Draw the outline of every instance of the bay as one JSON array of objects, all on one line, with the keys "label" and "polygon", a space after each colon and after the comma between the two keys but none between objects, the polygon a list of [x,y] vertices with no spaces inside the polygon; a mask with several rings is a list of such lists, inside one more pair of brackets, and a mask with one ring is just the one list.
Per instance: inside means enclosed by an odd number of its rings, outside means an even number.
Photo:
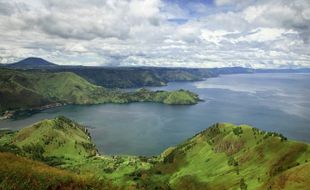
[{"label": "bay", "polygon": [[187,89],[197,93],[205,101],[191,106],[175,106],[152,103],[135,103],[119,105],[115,104],[89,105],[72,105],[45,110],[25,118],[0,121],[0,128],[6,128],[17,130],[41,120],[63,115],[89,127],[94,142],[102,153],[116,155],[124,154],[135,155],[157,155],[170,146],[178,144],[217,122],[229,122],[237,124],[248,124],[261,129],[281,133],[291,139],[301,141],[310,142],[310,74],[299,74],[270,73],[266,74],[250,74],[226,75],[197,82],[174,82],[162,87],[153,87],[148,89],[157,90]]}]

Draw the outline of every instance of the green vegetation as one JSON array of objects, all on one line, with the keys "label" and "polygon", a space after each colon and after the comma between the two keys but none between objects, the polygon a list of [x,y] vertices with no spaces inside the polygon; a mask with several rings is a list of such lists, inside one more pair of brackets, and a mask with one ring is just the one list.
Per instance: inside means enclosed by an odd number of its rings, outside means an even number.
[{"label": "green vegetation", "polygon": [[[278,133],[267,132],[245,125],[236,126],[228,123],[219,123],[212,126],[177,146],[169,148],[160,155],[155,157],[123,156],[107,156],[97,154],[96,148],[92,143],[88,132],[84,127],[64,117],[58,117],[52,120],[45,120],[16,132],[4,131],[0,132],[0,152],[11,152],[15,154],[4,153],[12,157],[16,155],[22,156],[37,160],[53,166],[67,170],[72,175],[93,176],[90,184],[99,184],[103,181],[120,189],[307,189],[310,185],[310,145],[299,142],[290,141]],[[15,175],[16,169],[12,166],[25,167],[22,162],[29,162],[38,163],[25,158],[18,157],[15,162],[4,174],[0,173],[0,183],[8,176]],[[31,181],[24,180],[24,183],[16,184],[12,181],[3,183],[9,187],[31,184]],[[10,165],[11,161],[3,159],[3,154],[0,154],[0,159],[2,163]],[[32,171],[27,170],[30,176],[40,173],[35,167]],[[18,179],[23,179],[28,176],[20,171]],[[58,179],[53,184],[67,183]],[[46,174],[42,174],[40,179],[47,178]],[[50,168],[55,171],[59,169]]]},{"label": "green vegetation", "polygon": [[[112,184],[124,187],[135,185],[134,180],[129,179],[130,175],[138,170],[144,170],[148,169],[152,166],[148,158],[133,156],[108,156],[98,155],[95,145],[91,143],[91,138],[87,129],[73,121],[61,116],[51,120],[44,120],[33,125],[22,129],[16,132],[5,131],[1,131],[0,136],[0,152],[9,152],[19,156],[26,157],[30,159],[43,162],[48,165],[64,169],[73,173],[80,174],[84,176],[93,176],[94,179],[102,179],[110,185]],[[5,179],[6,175],[14,175],[15,169],[7,173],[0,178],[0,182]],[[22,163],[17,163],[18,167],[22,167],[24,159],[19,161]],[[47,178],[49,176],[42,176],[42,180]],[[23,179],[30,176],[21,176]],[[26,175],[26,173],[21,173],[20,175]],[[20,184],[11,184],[18,186]],[[57,184],[61,182],[54,182]]]},{"label": "green vegetation", "polygon": [[35,161],[9,153],[4,153],[0,152],[0,160],[1,164],[0,171],[0,189],[11,190],[33,189],[40,190],[45,190],[47,189],[56,190],[91,189],[105,190],[116,189],[109,182],[105,182],[102,180],[90,175],[79,175],[72,172],[67,171],[48,166],[42,163]]},{"label": "green vegetation", "polygon": [[[268,189],[271,185],[271,189],[291,189],[288,187],[300,187],[297,189],[308,189],[310,176],[306,174],[310,166],[306,161],[310,159],[310,146],[306,144],[298,142],[283,140],[283,136],[278,134],[262,131],[245,125],[237,126],[226,123],[214,125],[170,151],[170,153],[163,156],[163,162],[159,162],[150,170],[146,172],[150,181],[154,180],[155,173],[161,173],[162,178],[157,178],[156,184],[166,183],[170,184],[173,189],[196,189],[202,186],[208,189]],[[286,181],[283,176],[293,176],[290,181]],[[190,184],[184,185],[184,179],[191,181]],[[302,173],[294,173],[299,166]]]},{"label": "green vegetation", "polygon": [[216,68],[209,69],[197,68],[180,68],[146,67],[96,67],[74,66],[62,66],[52,63],[41,58],[30,57],[12,64],[0,65],[1,67],[29,70],[42,70],[52,72],[72,72],[82,77],[91,83],[108,88],[123,88],[167,85],[168,82],[179,81],[192,81],[203,80],[204,78],[215,77],[221,74],[251,73],[256,71],[253,69],[238,67]]},{"label": "green vegetation", "polygon": [[168,104],[195,104],[199,99],[197,95],[188,91],[183,90],[171,92],[154,92],[145,90],[141,90],[137,92],[122,92],[117,90],[113,90],[94,85],[74,73],[66,72],[55,73],[38,71],[26,71],[6,69],[0,69],[0,114],[7,110],[16,110],[39,109],[50,107],[60,104],[88,104],[111,103],[147,102],[156,102]]},{"label": "green vegetation", "polygon": [[139,68],[121,67],[94,67],[72,66],[62,66],[52,63],[40,58],[30,57],[15,63],[6,65],[4,65],[8,68],[23,69],[27,69],[48,70],[52,72],[72,72],[82,77],[87,80],[91,83],[101,86],[109,88],[127,88],[132,87],[155,86],[160,86],[165,85],[169,82],[174,81],[188,81],[201,80],[202,78],[198,69],[169,68],[140,67]]},{"label": "green vegetation", "polygon": [[132,102],[155,102],[173,105],[179,105],[196,104],[199,99],[198,95],[189,91],[185,90],[171,91],[172,92],[162,91],[156,91],[154,92],[143,88],[135,92],[129,93],[129,100]]},{"label": "green vegetation", "polygon": [[48,67],[45,68],[52,72],[72,72],[97,85],[109,88],[128,88],[133,87],[156,86],[160,86],[167,85],[168,82],[185,81],[194,81],[203,80],[204,78],[215,77],[221,74],[246,73],[252,73],[253,69],[242,68],[238,67],[226,68],[215,68],[209,69],[197,68],[172,68],[150,67],[89,67],[77,66],[63,67],[57,66],[59,67]]},{"label": "green vegetation", "polygon": [[254,69],[238,67],[208,68],[177,68],[155,67],[97,67],[75,66],[63,66],[52,63],[41,58],[30,57],[15,63],[11,64],[0,65],[0,67],[9,68],[28,70],[42,70],[52,72],[71,72],[76,74],[85,79],[89,82],[107,88],[125,88],[151,86],[160,86],[167,85],[168,82],[179,81],[192,81],[203,80],[204,78],[215,77],[221,74],[230,74],[253,73],[309,73],[309,68],[299,69]]},{"label": "green vegetation", "polygon": [[64,117],[58,117],[53,120],[45,120],[41,122],[37,123],[30,127],[23,128],[14,135],[12,137],[13,144],[21,149],[28,154],[33,155],[33,153],[42,155],[41,157],[59,157],[65,160],[71,159],[76,160],[80,158],[89,157],[96,155],[97,151],[94,144],[91,143],[91,138],[88,133],[87,129],[72,121]]},{"label": "green vegetation", "polygon": [[51,120],[44,120],[28,127],[26,127],[17,132],[4,132],[0,138],[0,150],[6,152],[11,152],[22,156],[26,156],[35,160],[43,161],[50,165],[64,165],[67,163],[77,162],[96,155],[97,151],[95,145],[91,142],[91,138],[87,129],[80,125],[62,116],[61,116]]}]

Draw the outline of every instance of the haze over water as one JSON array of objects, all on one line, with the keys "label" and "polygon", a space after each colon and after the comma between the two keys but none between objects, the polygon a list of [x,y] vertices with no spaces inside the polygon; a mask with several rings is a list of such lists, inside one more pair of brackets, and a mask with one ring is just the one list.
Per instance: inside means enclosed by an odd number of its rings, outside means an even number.
[{"label": "haze over water", "polygon": [[218,122],[231,122],[237,124],[248,124],[261,129],[278,132],[283,134],[291,139],[310,142],[310,74],[276,74],[253,74],[225,75],[215,78],[210,78],[205,81],[171,83],[167,86],[163,87],[149,88],[155,90],[170,90],[183,88],[198,93],[205,101],[192,106],[174,106],[152,103],[135,103],[120,105],[113,104],[82,106],[67,106],[43,111],[30,117],[12,121],[8,120],[4,121],[0,121],[0,128],[5,128],[18,129],[43,119],[52,118],[59,115],[63,115],[75,120],[89,127],[93,140],[101,153],[110,154],[155,155],[160,153],[166,148],[177,144],[210,126],[212,124]]}]

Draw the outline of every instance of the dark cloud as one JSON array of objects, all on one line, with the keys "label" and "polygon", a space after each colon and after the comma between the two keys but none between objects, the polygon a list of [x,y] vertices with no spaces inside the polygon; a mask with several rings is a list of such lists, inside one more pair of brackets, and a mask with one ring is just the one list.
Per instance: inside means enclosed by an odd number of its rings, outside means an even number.
[{"label": "dark cloud", "polygon": [[13,8],[11,5],[4,2],[0,1],[0,15],[8,15],[8,16],[12,14],[13,14],[14,9]]}]

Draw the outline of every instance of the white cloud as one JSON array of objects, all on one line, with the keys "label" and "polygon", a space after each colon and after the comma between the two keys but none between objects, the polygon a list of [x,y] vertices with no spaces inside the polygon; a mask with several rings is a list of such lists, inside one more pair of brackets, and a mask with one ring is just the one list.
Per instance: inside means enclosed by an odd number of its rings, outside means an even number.
[{"label": "white cloud", "polygon": [[74,43],[76,44],[70,44],[66,45],[65,49],[66,51],[79,52],[81,53],[89,51],[83,46],[83,45],[79,43]]},{"label": "white cloud", "polygon": [[244,41],[251,42],[265,42],[277,40],[282,38],[284,34],[294,34],[294,32],[286,31],[285,29],[279,28],[260,28],[250,31],[250,34],[246,35],[240,37],[233,41],[236,42]]},{"label": "white cloud", "polygon": [[217,45],[220,45],[220,42],[227,39],[225,36],[229,34],[235,34],[239,32],[231,32],[223,30],[213,30],[203,29],[202,32],[201,36],[203,40],[205,40],[209,42],[211,42]]},{"label": "white cloud", "polygon": [[265,68],[269,67],[310,67],[310,50],[309,46],[310,26],[310,2],[305,0],[263,0],[259,1],[237,0],[216,0],[216,7],[194,2],[183,5],[170,2],[157,0],[79,0],[73,1],[51,0],[30,0],[26,1],[18,0],[6,1],[0,0],[0,61],[4,63],[11,62],[30,56],[36,56],[45,58],[60,64],[109,65],[118,66],[135,65],[203,67],[240,66]]}]

